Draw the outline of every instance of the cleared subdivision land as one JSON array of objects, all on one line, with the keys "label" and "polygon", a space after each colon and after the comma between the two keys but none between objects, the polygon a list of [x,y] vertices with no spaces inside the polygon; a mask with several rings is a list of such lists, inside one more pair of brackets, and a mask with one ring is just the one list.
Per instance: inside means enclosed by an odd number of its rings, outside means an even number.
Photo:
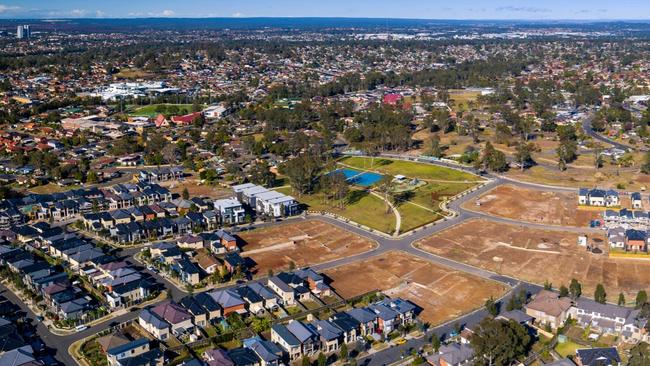
[{"label": "cleared subdivision land", "polygon": [[470,201],[464,204],[465,208],[507,218],[523,221],[556,225],[584,227],[588,225],[589,221],[599,217],[599,210],[579,209],[577,202],[577,193],[561,193],[530,189],[508,185],[501,185],[483,195],[477,201]]},{"label": "cleared subdivision land", "polygon": [[409,300],[423,309],[420,318],[432,324],[438,324],[459,316],[483,305],[489,297],[499,298],[507,289],[501,284],[449,269],[409,254],[402,252],[392,251],[370,259],[342,266],[325,271],[326,276],[332,280],[331,286],[342,296],[348,298],[374,290],[380,290],[392,297],[401,297]]},{"label": "cleared subdivision land", "polygon": [[615,301],[620,291],[629,299],[633,299],[639,289],[647,289],[648,281],[650,277],[650,261],[608,258],[606,252],[607,244],[603,236],[589,237],[589,241],[603,250],[604,254],[593,254],[577,244],[578,233],[536,229],[515,225],[498,223],[486,220],[471,220],[415,243],[417,247],[434,254],[527,281],[539,284],[550,281],[556,289],[563,284],[567,286],[574,277],[583,284],[583,294],[592,297],[597,284],[602,283],[605,287],[609,299]]},{"label": "cleared subdivision land", "polygon": [[240,233],[239,237],[244,244],[242,256],[249,258],[255,263],[253,270],[257,273],[265,275],[269,269],[276,271],[281,270],[286,270],[293,261],[297,267],[308,266],[354,255],[370,250],[375,247],[376,243],[372,241],[330,224],[319,220],[314,219],[304,221],[294,222],[256,230]]}]

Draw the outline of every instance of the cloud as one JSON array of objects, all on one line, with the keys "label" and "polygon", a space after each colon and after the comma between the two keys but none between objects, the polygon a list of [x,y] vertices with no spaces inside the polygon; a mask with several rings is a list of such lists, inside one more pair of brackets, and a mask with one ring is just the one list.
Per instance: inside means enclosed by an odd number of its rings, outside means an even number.
[{"label": "cloud", "polygon": [[106,16],[106,13],[105,12],[100,10],[96,10],[95,15],[96,17],[101,18]]},{"label": "cloud", "polygon": [[75,17],[82,17],[84,16],[88,13],[87,10],[83,9],[74,9],[70,11],[70,14]]},{"label": "cloud", "polygon": [[0,14],[14,11],[22,9],[18,6],[12,6],[1,4],[0,5]]},{"label": "cloud", "polygon": [[175,15],[175,12],[172,10],[163,10],[161,14],[164,17],[170,17]]},{"label": "cloud", "polygon": [[239,17],[243,17],[244,15],[244,14],[240,12],[236,12],[232,14],[232,17],[239,18]]},{"label": "cloud", "polygon": [[531,13],[546,13],[551,12],[551,9],[547,8],[534,7],[528,6],[500,6],[502,7],[498,7],[494,10],[501,12],[510,12]]}]

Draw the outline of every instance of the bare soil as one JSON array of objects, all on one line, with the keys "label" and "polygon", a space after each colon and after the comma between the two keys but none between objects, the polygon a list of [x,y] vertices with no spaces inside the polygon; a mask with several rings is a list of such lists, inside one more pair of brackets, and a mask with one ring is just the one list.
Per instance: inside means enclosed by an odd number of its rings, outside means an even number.
[{"label": "bare soil", "polygon": [[325,271],[325,273],[332,281],[331,285],[341,296],[348,298],[374,290],[380,290],[392,297],[400,297],[411,301],[423,309],[420,318],[431,324],[439,324],[481,307],[489,297],[499,298],[507,289],[499,283],[486,280],[440,266],[428,261],[403,252],[392,251],[362,262],[357,262]]}]

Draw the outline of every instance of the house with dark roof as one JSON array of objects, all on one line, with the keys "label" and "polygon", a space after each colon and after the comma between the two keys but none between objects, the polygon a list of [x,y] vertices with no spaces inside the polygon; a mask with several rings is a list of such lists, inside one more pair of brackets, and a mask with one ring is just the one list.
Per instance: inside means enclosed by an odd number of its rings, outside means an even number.
[{"label": "house with dark roof", "polygon": [[253,351],[257,355],[260,360],[261,366],[278,366],[282,364],[283,350],[276,344],[272,342],[264,340],[259,337],[255,337],[243,340],[243,346]]},{"label": "house with dark roof", "polygon": [[222,308],[215,300],[212,296],[205,292],[200,293],[194,295],[195,300],[206,312],[206,316],[209,321],[213,322],[222,317]]},{"label": "house with dark roof", "polygon": [[190,296],[186,296],[179,301],[179,305],[185,308],[193,317],[193,322],[195,326],[203,327],[207,325],[208,319],[207,311],[201,305],[194,297]]},{"label": "house with dark roof", "polygon": [[575,360],[578,366],[617,366],[621,365],[621,359],[615,347],[606,347],[608,348],[576,349],[576,356]]},{"label": "house with dark roof", "polygon": [[350,343],[356,340],[360,329],[361,323],[348,314],[349,313],[341,312],[333,315],[329,318],[330,323],[331,323],[342,331],[343,339],[343,343]]},{"label": "house with dark roof", "polygon": [[377,318],[376,314],[368,309],[364,308],[356,308],[350,310],[346,312],[349,316],[358,321],[360,325],[359,330],[359,336],[366,336],[375,333],[377,324]]},{"label": "house with dark roof", "polygon": [[254,351],[248,348],[238,348],[227,351],[228,357],[231,359],[235,366],[261,366],[261,360]]}]

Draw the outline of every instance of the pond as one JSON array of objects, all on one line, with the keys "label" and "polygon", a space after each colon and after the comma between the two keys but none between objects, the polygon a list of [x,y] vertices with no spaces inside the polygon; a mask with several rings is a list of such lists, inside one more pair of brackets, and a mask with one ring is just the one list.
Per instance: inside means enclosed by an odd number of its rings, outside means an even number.
[{"label": "pond", "polygon": [[333,172],[338,172],[343,173],[348,183],[364,187],[368,187],[371,186],[379,181],[383,178],[383,175],[377,173],[369,172],[364,172],[345,168],[347,169],[338,169]]}]

